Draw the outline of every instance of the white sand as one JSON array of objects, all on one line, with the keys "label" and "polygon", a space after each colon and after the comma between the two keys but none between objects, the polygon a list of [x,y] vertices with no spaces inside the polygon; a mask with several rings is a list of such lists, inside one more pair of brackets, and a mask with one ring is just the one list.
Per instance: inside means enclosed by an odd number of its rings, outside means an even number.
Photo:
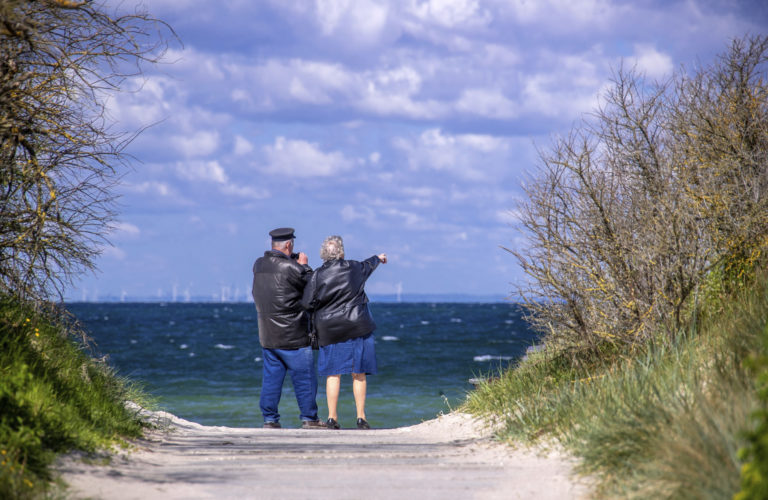
[{"label": "white sand", "polygon": [[159,430],[152,431],[131,450],[118,452],[107,465],[92,465],[70,455],[60,460],[57,467],[73,498],[130,499],[172,499],[225,498],[339,500],[416,499],[571,499],[588,497],[589,486],[571,475],[573,462],[561,453],[514,449],[491,440],[491,430],[467,414],[454,413],[414,426],[394,429],[354,430],[322,430],[204,427],[163,412],[145,412],[149,418],[162,424]]}]

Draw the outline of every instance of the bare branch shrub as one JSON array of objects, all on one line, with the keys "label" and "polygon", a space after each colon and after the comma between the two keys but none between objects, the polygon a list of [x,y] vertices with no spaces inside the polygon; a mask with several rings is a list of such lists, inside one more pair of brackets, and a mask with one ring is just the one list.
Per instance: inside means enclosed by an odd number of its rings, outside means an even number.
[{"label": "bare branch shrub", "polygon": [[768,45],[766,37],[736,40],[729,51],[712,66],[698,71],[691,77],[681,73],[662,83],[650,83],[633,71],[619,70],[600,110],[540,153],[541,169],[526,189],[527,199],[520,207],[521,221],[528,239],[527,248],[514,253],[530,281],[520,289],[534,325],[548,335],[548,341],[574,356],[597,351],[610,344],[632,349],[660,331],[672,339],[688,320],[690,305],[698,285],[714,265],[739,256],[754,260],[768,242],[768,89],[765,64]]},{"label": "bare branch shrub", "polygon": [[761,250],[766,247],[766,228],[768,224],[768,80],[768,37],[734,40],[729,52],[720,58],[717,66],[703,69],[690,78],[679,78],[677,93],[678,102],[671,121],[677,138],[678,157],[688,162],[679,166],[680,175],[686,187],[686,194],[700,218],[703,229],[712,240],[712,259],[728,259],[731,266],[745,259],[754,261]]},{"label": "bare branch shrub", "polygon": [[0,291],[40,302],[60,294],[77,274],[92,268],[114,217],[112,188],[124,166],[123,148],[128,137],[110,132],[110,123],[105,113],[105,95],[118,89],[126,77],[139,74],[141,63],[156,61],[165,47],[164,35],[172,32],[167,26],[143,13],[117,14],[90,0],[4,0],[0,5]]}]

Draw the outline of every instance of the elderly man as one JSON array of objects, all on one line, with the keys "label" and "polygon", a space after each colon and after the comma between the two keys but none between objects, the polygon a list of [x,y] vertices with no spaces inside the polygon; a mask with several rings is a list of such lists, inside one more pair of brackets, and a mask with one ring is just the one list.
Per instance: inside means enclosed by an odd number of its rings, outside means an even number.
[{"label": "elderly man", "polygon": [[316,403],[317,379],[308,329],[308,316],[301,304],[302,295],[308,279],[312,273],[305,253],[293,254],[295,234],[293,228],[278,228],[269,233],[272,239],[272,248],[255,261],[253,268],[254,275],[252,292],[258,315],[259,340],[263,351],[263,377],[260,406],[263,415],[265,428],[281,428],[278,406],[286,373],[290,372],[302,422],[302,428],[325,428],[318,419],[318,408]]}]

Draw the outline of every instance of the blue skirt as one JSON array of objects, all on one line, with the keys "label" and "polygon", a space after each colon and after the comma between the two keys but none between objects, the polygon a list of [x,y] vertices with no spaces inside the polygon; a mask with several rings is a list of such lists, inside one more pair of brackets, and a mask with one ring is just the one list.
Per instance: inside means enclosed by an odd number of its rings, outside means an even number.
[{"label": "blue skirt", "polygon": [[320,347],[318,361],[318,375],[322,377],[354,373],[377,374],[377,365],[375,353],[374,335],[371,333],[365,336],[355,338],[342,342]]}]

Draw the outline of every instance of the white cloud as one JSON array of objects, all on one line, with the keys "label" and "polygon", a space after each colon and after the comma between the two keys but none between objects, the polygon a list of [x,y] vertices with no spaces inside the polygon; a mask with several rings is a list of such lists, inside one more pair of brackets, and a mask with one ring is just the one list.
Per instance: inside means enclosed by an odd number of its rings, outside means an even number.
[{"label": "white cloud", "polygon": [[327,177],[350,169],[355,165],[353,161],[345,157],[342,153],[337,151],[327,152],[322,151],[317,144],[301,140],[292,140],[277,136],[274,145],[268,145],[263,148],[266,164],[263,169],[268,173],[283,174],[290,172],[292,177]]},{"label": "white cloud", "polygon": [[115,93],[106,98],[106,103],[108,116],[120,125],[124,130],[137,130],[157,123],[169,116],[171,107],[169,95],[175,92],[179,84],[166,77],[156,76],[128,78],[123,85],[123,92]]},{"label": "white cloud", "polygon": [[425,219],[417,213],[405,211],[395,208],[384,209],[383,214],[402,219],[403,223],[407,228],[414,229],[418,229],[424,227]]},{"label": "white cloud", "polygon": [[126,258],[126,252],[120,248],[112,245],[103,245],[98,248],[102,256],[121,261]]},{"label": "white cloud", "polygon": [[489,44],[484,44],[480,55],[483,59],[485,64],[494,65],[499,68],[509,68],[521,63],[523,59],[519,48],[513,45],[505,45],[494,43]]},{"label": "white cloud", "polygon": [[234,155],[241,156],[246,155],[252,152],[254,148],[252,144],[246,139],[239,135],[235,136]]},{"label": "white cloud", "polygon": [[395,138],[393,145],[405,154],[412,169],[431,169],[450,172],[456,176],[468,180],[488,180],[491,173],[506,166],[509,147],[508,140],[491,136],[475,134],[467,134],[455,135],[447,134],[438,129],[425,130],[417,139]]},{"label": "white cloud", "polygon": [[[535,1],[525,0],[511,0],[502,4],[507,11],[517,19],[520,23],[547,26],[553,29],[558,27],[569,29],[586,24],[593,26],[605,26],[613,16],[616,8],[609,0],[539,0]],[[562,22],[568,20],[567,24]]]},{"label": "white cloud", "polygon": [[[257,111],[268,111],[298,104],[307,104],[315,106],[332,106],[337,109],[349,107],[368,113],[389,116],[403,116],[415,118],[432,118],[445,116],[450,109],[448,103],[419,97],[426,74],[430,74],[439,61],[416,60],[418,67],[408,64],[378,67],[355,71],[340,64],[297,59],[285,60],[270,59],[253,65],[242,61],[231,61],[225,64],[232,80],[238,83],[236,89],[229,92],[230,98],[239,105]],[[245,82],[250,82],[246,88]]]},{"label": "white cloud", "polygon": [[479,8],[479,2],[476,0],[428,0],[424,1],[416,0],[412,0],[408,10],[412,14],[423,21],[429,23],[436,23],[445,27],[485,25],[489,23],[492,18],[490,12]]},{"label": "white cloud", "polygon": [[655,49],[652,45],[642,44],[637,44],[635,47],[634,60],[637,70],[643,73],[650,78],[655,79],[662,79],[671,75],[674,67],[670,56]]},{"label": "white cloud", "polygon": [[544,70],[530,72],[522,79],[522,90],[518,98],[523,105],[523,112],[536,116],[555,118],[569,118],[574,119],[586,112],[592,111],[596,106],[600,88],[605,82],[605,77],[602,72],[608,70],[611,61],[597,47],[582,54],[565,54],[546,52],[541,54]]},{"label": "white cloud", "polygon": [[373,85],[390,93],[405,95],[413,95],[421,89],[422,81],[421,74],[415,68],[408,66],[402,66],[397,68],[371,73],[371,78],[368,85]]},{"label": "white cloud", "polygon": [[178,135],[172,136],[170,140],[175,149],[183,156],[190,158],[207,156],[215,152],[219,144],[219,133],[216,131],[210,131],[200,130],[188,135]]},{"label": "white cloud", "polygon": [[119,221],[112,224],[111,236],[115,238],[134,238],[138,236],[141,232],[139,228],[135,225],[122,221]]},{"label": "white cloud", "polygon": [[167,183],[154,181],[147,181],[135,184],[126,182],[121,185],[127,191],[142,194],[151,194],[163,197],[167,196],[171,194],[171,188]]},{"label": "white cloud", "polygon": [[189,47],[182,49],[178,49],[172,48],[166,51],[163,58],[163,63],[172,64],[174,69],[174,73],[181,74],[190,79],[197,81],[224,81],[227,77],[222,58],[213,57],[204,51],[198,50],[193,47]]},{"label": "white cloud", "polygon": [[258,109],[268,110],[273,109],[282,103],[331,104],[358,94],[355,88],[360,86],[357,76],[340,64],[297,59],[270,59],[254,63],[250,60],[244,60],[229,58],[224,64],[231,81],[238,85],[230,93],[230,97],[234,102]]},{"label": "white cloud", "polygon": [[416,119],[436,119],[446,116],[447,106],[434,100],[428,100],[423,102],[419,102],[406,95],[383,92],[372,85],[367,89],[365,97],[355,104],[362,110],[384,116],[401,116]]},{"label": "white cloud", "polygon": [[409,198],[407,202],[410,206],[423,207],[432,206],[441,194],[440,190],[430,187],[420,187],[406,186],[401,189],[402,194]]},{"label": "white cloud", "polygon": [[345,205],[340,211],[340,215],[345,222],[349,222],[361,220],[372,226],[376,219],[374,211],[368,206],[361,206]]},{"label": "white cloud", "polygon": [[334,36],[345,39],[347,43],[370,44],[377,42],[384,33],[387,26],[389,11],[388,4],[369,0],[316,0],[316,16],[323,35],[328,36]]},{"label": "white cloud", "polygon": [[301,102],[316,104],[323,104],[331,102],[331,100],[326,94],[314,92],[307,88],[299,78],[295,77],[291,79],[288,89],[290,96]]},{"label": "white cloud", "polygon": [[359,98],[352,104],[361,110],[387,116],[403,116],[421,119],[430,119],[445,116],[448,110],[447,104],[433,99],[420,99],[416,97],[422,90],[423,77],[420,71],[409,65],[405,65],[395,68],[369,72],[364,75],[364,87],[360,88]]},{"label": "white cloud", "polygon": [[497,152],[506,152],[509,147],[509,141],[505,139],[489,135],[475,134],[463,134],[458,137],[459,142],[480,153],[487,154]]},{"label": "white cloud", "polygon": [[222,186],[220,190],[222,193],[248,199],[255,200],[266,199],[271,197],[271,194],[269,190],[262,188],[256,188],[249,186],[243,186],[231,183],[229,183]]},{"label": "white cloud", "polygon": [[233,102],[238,103],[252,104],[252,101],[250,93],[243,89],[238,88],[230,90],[230,97]]},{"label": "white cloud", "polygon": [[196,181],[213,182],[223,184],[228,182],[228,178],[226,173],[217,160],[211,161],[196,161],[180,162],[176,164],[176,171],[180,177],[190,181]]},{"label": "white cloud", "polygon": [[517,107],[514,102],[503,95],[503,93],[497,90],[467,89],[462,94],[456,104],[456,108],[458,111],[477,115],[495,119],[508,119],[517,117]]}]

